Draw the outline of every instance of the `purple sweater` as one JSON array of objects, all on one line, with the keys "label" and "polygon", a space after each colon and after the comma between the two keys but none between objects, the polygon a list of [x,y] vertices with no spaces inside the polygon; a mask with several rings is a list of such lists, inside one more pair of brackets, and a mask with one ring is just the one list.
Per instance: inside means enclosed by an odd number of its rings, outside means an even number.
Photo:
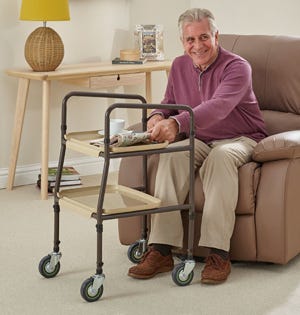
[{"label": "purple sweater", "polygon": [[[220,47],[218,57],[206,70],[202,72],[194,66],[191,58],[187,55],[183,55],[178,57],[173,61],[164,98],[161,103],[164,104],[184,104],[192,107],[195,115],[195,134],[197,138],[207,143],[219,139],[228,139],[241,136],[245,136],[257,141],[263,139],[267,134],[257,101],[252,88],[251,68],[248,62],[242,58]],[[180,132],[189,133],[189,114],[185,111],[180,112],[164,109],[151,113],[158,112],[163,113],[165,118],[172,116],[177,120],[180,126]]]}]

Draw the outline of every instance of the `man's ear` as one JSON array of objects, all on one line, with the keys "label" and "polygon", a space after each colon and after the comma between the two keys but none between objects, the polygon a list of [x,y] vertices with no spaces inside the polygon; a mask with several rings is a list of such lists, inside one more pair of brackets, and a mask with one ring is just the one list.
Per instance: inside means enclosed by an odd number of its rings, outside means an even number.
[{"label": "man's ear", "polygon": [[220,32],[216,31],[215,36],[215,41],[217,45],[219,41],[219,33]]}]

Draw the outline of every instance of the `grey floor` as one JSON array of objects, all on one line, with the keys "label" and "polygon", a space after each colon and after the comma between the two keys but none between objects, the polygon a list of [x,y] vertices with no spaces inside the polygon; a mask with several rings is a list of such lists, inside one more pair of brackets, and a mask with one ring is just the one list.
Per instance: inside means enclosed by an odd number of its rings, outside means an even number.
[{"label": "grey floor", "polygon": [[265,264],[255,264],[237,263],[233,265],[231,276],[226,283],[216,286],[201,285],[199,280],[203,264],[197,263],[193,282],[188,287],[179,287],[174,284],[169,274],[163,274],[149,280],[135,280],[127,277],[127,271],[131,264],[126,257],[127,247],[119,245],[116,220],[105,221],[103,238],[104,264],[105,277],[103,298],[94,303],[87,303],[81,297],[79,291],[82,282],[95,273],[96,253],[95,220],[86,218],[67,209],[61,209],[61,249],[62,253],[60,273],[54,279],[46,279],[40,276],[38,269],[39,259],[52,251],[53,235],[53,198],[46,201],[40,200],[39,190],[32,185],[15,188],[13,191],[0,190],[0,207],[1,215],[0,226],[1,240],[0,247],[1,261],[0,284],[0,315],[19,314],[25,315],[88,314],[108,314],[112,315],[139,314],[151,314],[249,315],[292,315],[300,314],[300,257],[296,258],[284,266]]}]

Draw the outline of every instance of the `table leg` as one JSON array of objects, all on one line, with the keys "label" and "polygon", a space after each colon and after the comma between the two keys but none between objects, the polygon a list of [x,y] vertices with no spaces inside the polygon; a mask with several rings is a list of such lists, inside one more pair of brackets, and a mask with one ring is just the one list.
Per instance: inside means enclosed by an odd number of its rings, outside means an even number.
[{"label": "table leg", "polygon": [[9,167],[8,173],[7,188],[8,190],[12,190],[14,182],[16,167],[19,151],[21,137],[24,119],[26,104],[28,95],[29,87],[30,80],[28,79],[20,78],[19,81],[17,97],[16,103],[16,107],[14,125],[13,132],[11,149]]},{"label": "table leg", "polygon": [[151,77],[151,72],[146,72],[146,97],[147,103],[152,103],[152,94]]},{"label": "table leg", "polygon": [[42,105],[42,132],[41,155],[41,198],[44,200],[48,199],[48,167],[49,145],[49,115],[50,93],[50,88],[51,84],[50,81],[44,80],[42,84],[43,84]]}]

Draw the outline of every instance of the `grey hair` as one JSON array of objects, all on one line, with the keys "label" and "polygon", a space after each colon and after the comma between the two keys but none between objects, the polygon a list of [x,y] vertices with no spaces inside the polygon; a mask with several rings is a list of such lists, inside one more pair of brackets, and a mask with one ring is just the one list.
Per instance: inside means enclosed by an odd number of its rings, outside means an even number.
[{"label": "grey hair", "polygon": [[183,26],[185,23],[198,22],[206,18],[208,21],[210,28],[211,33],[214,37],[215,34],[218,30],[215,20],[214,16],[210,11],[206,9],[197,8],[193,8],[187,10],[179,16],[178,23],[179,32],[181,40],[183,37]]}]

